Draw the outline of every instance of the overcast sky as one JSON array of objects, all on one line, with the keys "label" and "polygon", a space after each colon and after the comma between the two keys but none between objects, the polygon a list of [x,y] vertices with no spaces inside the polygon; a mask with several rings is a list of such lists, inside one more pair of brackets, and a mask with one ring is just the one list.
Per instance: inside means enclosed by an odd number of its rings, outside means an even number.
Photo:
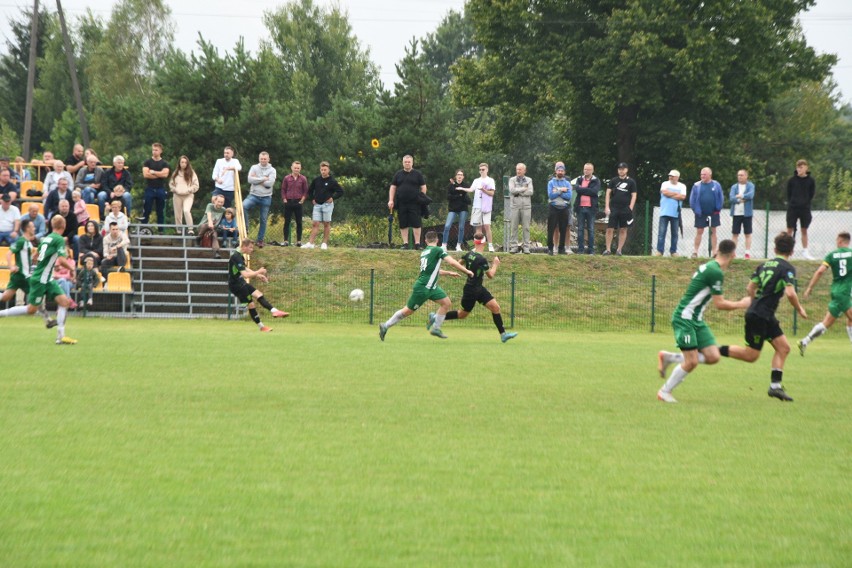
[{"label": "overcast sky", "polygon": [[[354,32],[364,46],[369,48],[372,59],[381,69],[381,80],[390,88],[396,78],[394,66],[402,57],[406,45],[413,36],[422,37],[434,30],[450,9],[461,10],[465,0],[339,0],[338,4],[348,11]],[[263,33],[262,12],[277,4],[268,0],[223,0],[187,1],[167,0],[178,27],[176,45],[184,51],[193,50],[199,33],[222,50],[230,50],[240,36],[245,38],[246,46],[254,52]],[[817,0],[816,6],[801,17],[808,43],[821,52],[836,53],[841,59],[833,72],[845,102],[852,102],[852,0]],[[62,5],[69,17],[81,15],[87,7],[107,20],[114,0],[63,0]],[[5,39],[9,33],[8,20],[15,18],[22,8],[33,4],[32,0],[0,0],[0,33]],[[55,11],[55,1],[47,0],[43,3]],[[317,4],[328,5],[332,2],[314,0]]]}]

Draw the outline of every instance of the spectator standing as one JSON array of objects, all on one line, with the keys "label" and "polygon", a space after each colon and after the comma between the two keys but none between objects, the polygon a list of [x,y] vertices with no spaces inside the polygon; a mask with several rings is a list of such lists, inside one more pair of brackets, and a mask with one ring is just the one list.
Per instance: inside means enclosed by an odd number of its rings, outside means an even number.
[{"label": "spectator standing", "polygon": [[493,198],[496,191],[496,185],[495,180],[488,175],[489,171],[489,167],[487,163],[479,163],[479,177],[471,183],[471,189],[474,194],[471,217],[471,225],[476,228],[481,228],[487,240],[489,252],[494,252],[493,242],[491,228],[491,221],[493,206]]},{"label": "spectator standing", "polygon": [[0,171],[0,195],[4,196],[8,195],[11,201],[17,200],[19,193],[18,187],[11,178],[10,170],[8,168]]},{"label": "spectator standing", "polygon": [[75,184],[75,188],[81,191],[82,196],[85,203],[95,203],[102,184],[103,174],[103,170],[99,167],[97,158],[94,154],[90,154],[86,159],[86,167],[82,168],[77,172]]},{"label": "spectator standing", "polygon": [[[196,240],[203,246],[209,246],[213,249],[215,258],[220,258],[219,250],[220,246],[217,234],[217,230],[225,212],[223,195],[215,195],[211,198],[211,202],[206,206],[204,218],[198,227]],[[209,238],[209,245],[204,244]]]},{"label": "spectator standing", "polygon": [[605,247],[604,255],[611,255],[611,246],[615,230],[618,229],[618,242],[615,254],[619,256],[623,255],[623,248],[626,242],[628,228],[634,223],[634,216],[633,212],[638,192],[636,182],[628,176],[628,164],[622,162],[617,165],[618,175],[610,180],[605,197],[605,213],[609,219],[605,239]]},{"label": "spectator standing", "polygon": [[810,175],[808,162],[802,159],[797,161],[795,175],[788,180],[787,187],[787,197],[788,207],[786,216],[788,234],[793,235],[798,222],[801,230],[802,256],[808,260],[814,260],[808,250],[808,230],[812,220],[811,204],[815,195],[816,186],[814,180]]},{"label": "spectator standing", "polygon": [[52,165],[53,169],[45,174],[45,178],[43,184],[43,197],[46,203],[46,201],[51,192],[57,189],[59,179],[64,178],[67,180],[67,187],[73,187],[74,183],[74,180],[71,174],[65,171],[65,164],[60,160],[54,160]]},{"label": "spectator standing", "polygon": [[693,185],[689,196],[690,206],[693,210],[695,218],[694,225],[696,232],[694,243],[694,251],[691,258],[697,258],[705,227],[710,227],[711,257],[716,256],[717,246],[716,228],[720,225],[720,212],[723,205],[723,190],[718,181],[712,179],[712,170],[708,167],[703,167],[700,174],[701,179]]},{"label": "spectator standing", "polygon": [[85,225],[84,233],[79,237],[79,252],[81,260],[88,258],[92,258],[95,262],[96,266],[100,264],[103,252],[103,238],[96,222],[89,220]]},{"label": "spectator standing", "polygon": [[745,259],[751,259],[750,249],[752,237],[753,203],[755,192],[755,186],[748,178],[748,172],[742,168],[737,174],[737,183],[731,186],[729,197],[731,206],[732,226],[732,240],[738,245],[739,233],[743,232],[745,236]]},{"label": "spectator standing", "polygon": [[270,163],[270,158],[268,153],[264,151],[259,154],[259,163],[252,166],[249,171],[247,178],[250,185],[250,192],[248,197],[243,203],[243,208],[246,224],[248,220],[248,213],[256,207],[260,206],[260,215],[258,233],[255,245],[263,249],[268,216],[272,200],[272,193],[277,174],[275,169]]},{"label": "spectator standing", "polygon": [[403,169],[396,172],[390,185],[388,206],[390,211],[397,209],[403,248],[408,248],[409,228],[413,229],[414,247],[417,251],[421,248],[420,243],[422,221],[421,212],[421,195],[428,193],[425,179],[421,172],[413,168],[413,156],[407,155],[402,158]]},{"label": "spectator standing", "polygon": [[296,226],[296,246],[301,247],[302,234],[303,230],[303,205],[308,193],[308,183],[306,177],[301,174],[301,163],[295,160],[291,165],[291,173],[284,177],[281,186],[281,195],[284,206],[285,223],[284,228],[284,246],[289,246],[289,240],[291,221],[291,217],[295,216]]},{"label": "spectator standing", "polygon": [[234,199],[235,183],[235,177],[242,168],[240,162],[234,156],[234,149],[230,146],[226,146],[223,151],[223,158],[218,159],[215,164],[213,169],[212,178],[214,182],[214,188],[213,195],[220,195],[224,197],[224,207],[231,207]]},{"label": "spectator standing", "polygon": [[173,201],[175,224],[179,226],[184,224],[187,235],[194,235],[194,225],[191,213],[191,209],[194,201],[194,195],[200,187],[199,179],[193,169],[187,156],[183,155],[179,159],[178,165],[170,179],[169,186],[173,196]]},{"label": "spectator standing", "polygon": [[114,269],[117,271],[122,271],[127,261],[127,249],[129,245],[129,240],[126,234],[122,233],[119,229],[117,223],[114,222],[109,225],[109,232],[103,239],[103,258],[100,266],[102,274]]},{"label": "spectator standing", "polygon": [[12,205],[12,199],[8,194],[4,194],[0,200],[0,245],[4,245],[9,246],[16,241],[19,235],[20,231],[21,216],[20,211],[16,206]]},{"label": "spectator standing", "polygon": [[671,231],[670,247],[669,252],[672,257],[677,257],[678,233],[682,202],[686,199],[686,186],[679,181],[680,175],[679,170],[671,170],[668,175],[668,180],[662,183],[660,190],[660,213],[658,227],[658,237],[655,255],[661,257],[664,253],[667,230]]},{"label": "spectator standing", "polygon": [[80,303],[90,307],[93,305],[93,291],[104,278],[98,269],[94,258],[90,257],[83,258],[83,268],[77,272],[77,285],[80,292]]},{"label": "spectator standing", "polygon": [[572,183],[574,190],[578,193],[574,205],[578,221],[578,253],[582,254],[584,250],[584,233],[588,232],[588,245],[585,252],[590,255],[594,254],[595,242],[594,224],[597,213],[600,188],[600,179],[594,175],[594,166],[590,163],[585,163],[583,169],[583,175],[577,177]]},{"label": "spectator standing", "polygon": [[[511,233],[509,245],[511,255],[521,251],[525,254],[530,254],[531,198],[533,194],[533,180],[526,176],[526,165],[520,162],[516,166],[516,176],[509,179],[509,189],[511,209]],[[519,244],[517,235],[520,224],[523,234],[523,241]]]},{"label": "spectator standing", "polygon": [[343,190],[336,180],[330,173],[330,167],[328,162],[323,161],[320,165],[320,175],[313,180],[308,191],[308,197],[312,199],[313,206],[312,221],[312,227],[308,242],[302,247],[310,249],[315,248],[314,241],[319,231],[320,222],[323,226],[323,240],[320,248],[324,250],[328,248],[328,244],[334,201],[343,195]]},{"label": "spectator standing", "polygon": [[78,226],[84,226],[89,219],[89,214],[86,206],[87,204],[82,198],[80,190],[75,189],[72,193],[72,208],[74,213],[77,218]]},{"label": "spectator standing", "polygon": [[98,194],[99,209],[101,218],[104,218],[107,206],[110,203],[115,199],[121,199],[129,215],[132,207],[132,199],[131,192],[133,184],[133,179],[131,173],[125,167],[125,158],[119,154],[113,157],[113,167],[104,172],[101,191]]},{"label": "spectator standing", "polygon": [[[129,220],[122,210],[122,203],[118,198],[110,204],[110,212],[105,217],[103,223],[103,227],[109,227],[110,223],[116,222],[120,231],[126,234],[129,226]],[[107,233],[107,229],[104,229],[103,233]]]},{"label": "spectator standing", "polygon": [[68,178],[62,177],[58,179],[56,189],[52,191],[48,194],[44,204],[45,216],[47,220],[57,213],[59,208],[59,203],[63,200],[70,200],[72,196]]},{"label": "spectator standing", "polygon": [[548,181],[548,198],[549,202],[547,230],[548,245],[548,254],[553,255],[556,244],[554,240],[554,233],[558,228],[559,234],[558,254],[569,254],[565,244],[570,244],[568,238],[571,221],[571,203],[572,193],[570,181],[565,178],[565,167],[563,162],[556,162],[555,167],[555,176]]},{"label": "spectator standing", "polygon": [[84,147],[80,144],[75,144],[72,151],[72,154],[64,161],[65,169],[71,176],[75,176],[80,169],[86,166],[84,151]]},{"label": "spectator standing", "polygon": [[464,171],[460,169],[456,171],[454,178],[450,179],[447,189],[448,207],[448,213],[443,232],[442,247],[446,252],[448,245],[448,241],[451,228],[454,222],[458,220],[458,232],[456,242],[456,251],[462,251],[462,246],[465,242],[465,225],[467,218],[470,201],[468,194],[470,191],[470,184],[464,180]]},{"label": "spectator standing", "polygon": [[39,206],[33,202],[28,205],[28,214],[21,219],[28,219],[33,224],[34,232],[34,238],[39,241],[46,233],[46,226],[45,217],[39,213]]},{"label": "spectator standing", "polygon": [[163,145],[156,141],[152,146],[152,157],[143,162],[143,177],[146,181],[143,206],[143,216],[139,219],[140,223],[147,224],[152,210],[155,205],[159,226],[159,231],[162,235],[165,218],[165,201],[166,197],[165,186],[165,181],[170,175],[170,165],[162,157]]}]

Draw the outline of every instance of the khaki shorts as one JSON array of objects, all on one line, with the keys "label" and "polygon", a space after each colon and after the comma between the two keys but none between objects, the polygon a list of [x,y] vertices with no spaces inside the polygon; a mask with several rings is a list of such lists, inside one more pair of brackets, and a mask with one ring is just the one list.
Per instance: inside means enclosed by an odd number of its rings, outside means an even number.
[{"label": "khaki shorts", "polygon": [[478,208],[473,208],[471,216],[471,226],[491,225],[491,212],[484,212]]}]

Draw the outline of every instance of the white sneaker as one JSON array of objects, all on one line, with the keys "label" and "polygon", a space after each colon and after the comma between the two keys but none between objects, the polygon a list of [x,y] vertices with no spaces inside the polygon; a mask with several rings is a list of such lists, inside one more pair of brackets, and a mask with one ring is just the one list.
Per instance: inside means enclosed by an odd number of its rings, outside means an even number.
[{"label": "white sneaker", "polygon": [[658,400],[668,403],[677,403],[677,400],[673,397],[671,393],[660,389],[657,394]]},{"label": "white sneaker", "polygon": [[489,242],[488,247],[489,252],[495,252],[495,251],[494,247],[492,243],[490,243]]},{"label": "white sneaker", "polygon": [[323,242],[320,247],[321,250],[327,250],[328,248],[328,247],[327,243]]},{"label": "white sneaker", "polygon": [[314,249],[315,247],[315,245],[311,243],[307,243],[301,246],[303,247],[300,248],[307,249]]},{"label": "white sneaker", "polygon": [[462,248],[460,244],[457,244],[455,250],[455,251],[460,252],[462,252]]},{"label": "white sneaker", "polygon": [[803,252],[803,258],[805,258],[807,260],[815,260],[815,258],[811,255],[807,249],[804,249]]}]

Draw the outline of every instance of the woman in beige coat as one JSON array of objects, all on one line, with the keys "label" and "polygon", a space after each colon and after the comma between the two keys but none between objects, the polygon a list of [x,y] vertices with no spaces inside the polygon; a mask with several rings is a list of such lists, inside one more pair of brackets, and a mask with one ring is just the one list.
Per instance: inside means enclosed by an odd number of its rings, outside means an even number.
[{"label": "woman in beige coat", "polygon": [[191,210],[195,194],[199,188],[199,181],[197,176],[193,169],[187,156],[181,156],[179,160],[179,164],[172,175],[169,184],[170,189],[173,193],[173,202],[175,218],[175,224],[179,226],[183,224],[188,235],[194,235],[194,226],[191,214]]}]

